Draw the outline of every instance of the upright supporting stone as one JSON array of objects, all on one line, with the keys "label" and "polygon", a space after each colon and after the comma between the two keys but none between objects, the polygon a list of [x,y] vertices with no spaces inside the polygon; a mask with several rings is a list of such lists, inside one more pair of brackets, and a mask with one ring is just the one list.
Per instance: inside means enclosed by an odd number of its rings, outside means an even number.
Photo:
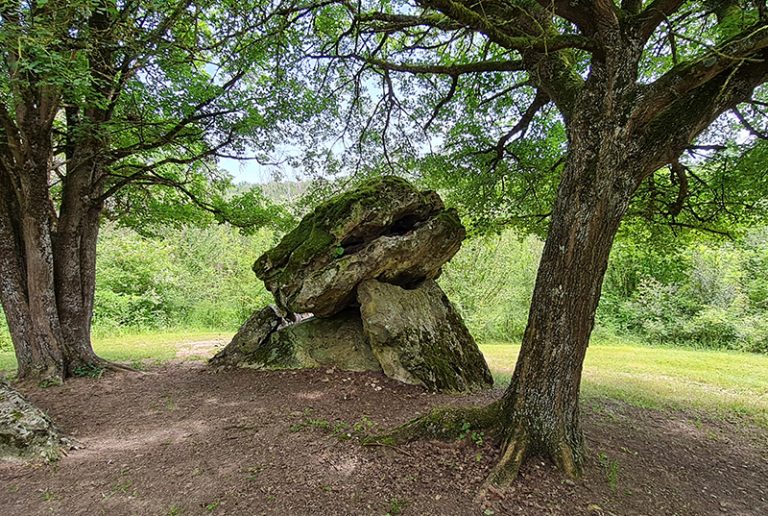
[{"label": "upright supporting stone", "polygon": [[264,366],[272,368],[301,368],[334,367],[349,371],[381,371],[381,367],[375,357],[365,336],[358,311],[353,308],[328,318],[312,318],[283,328],[272,334],[268,346],[277,351],[275,360]]},{"label": "upright supporting stone", "polygon": [[230,343],[210,360],[210,364],[215,367],[234,367],[256,363],[269,361],[270,350],[263,345],[274,331],[287,322],[273,306],[267,306],[253,314],[239,330]]},{"label": "upright supporting stone", "polygon": [[493,378],[483,356],[459,315],[444,293],[434,281],[426,281],[420,286],[411,290],[374,280],[363,282],[357,289],[364,330],[372,349],[383,370],[388,376],[410,384],[420,384],[433,391],[471,391],[493,386]]}]

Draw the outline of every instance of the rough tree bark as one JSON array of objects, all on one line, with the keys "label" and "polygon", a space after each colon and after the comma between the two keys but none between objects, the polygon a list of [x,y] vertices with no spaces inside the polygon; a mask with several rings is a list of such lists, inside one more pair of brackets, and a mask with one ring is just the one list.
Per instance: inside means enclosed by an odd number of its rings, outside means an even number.
[{"label": "rough tree bark", "polygon": [[[725,36],[719,48],[672,68],[658,78],[639,78],[643,49],[652,34],[683,2],[651,2],[645,10],[640,2],[623,2],[620,8],[614,2],[544,1],[515,8],[495,2],[448,2],[444,0],[426,0],[425,4],[459,23],[477,30],[502,47],[519,51],[518,69],[526,71],[538,94],[519,124],[524,128],[536,112],[542,94],[556,105],[565,123],[568,137],[567,159],[560,180],[534,290],[527,327],[511,383],[500,401],[482,409],[439,410],[394,430],[389,436],[406,441],[424,434],[455,437],[461,420],[484,428],[501,437],[503,454],[488,481],[503,485],[514,479],[523,461],[531,455],[550,459],[570,477],[581,474],[585,446],[579,421],[579,391],[583,363],[593,326],[612,244],[624,214],[640,184],[660,168],[674,163],[689,145],[724,112],[750,99],[754,89],[768,80],[768,21],[762,20],[736,37]],[[559,41],[551,21],[557,16],[575,25],[586,40],[571,46],[591,53],[588,72],[577,72],[572,54],[555,50],[542,52],[535,39],[548,36],[550,44]],[[463,75],[468,68],[397,64],[377,60],[369,61],[388,70]],[[532,38],[526,44],[507,38],[506,30]],[[726,16],[718,11],[718,21]]]},{"label": "rough tree bark", "polygon": [[[631,175],[624,170],[624,181],[617,181],[617,170],[607,170],[603,164],[580,161],[576,154],[572,154],[560,185],[552,220],[540,263],[522,348],[510,385],[505,393],[501,407],[504,424],[504,455],[494,474],[494,481],[502,483],[515,476],[519,466],[527,455],[536,454],[552,458],[561,469],[571,476],[579,476],[583,454],[583,448],[578,405],[582,366],[591,333],[612,243],[628,203],[627,189],[634,185]],[[603,142],[599,147],[612,146],[612,142]]]},{"label": "rough tree bark", "polygon": [[[2,71],[0,113],[0,296],[16,352],[19,378],[59,381],[87,366],[112,367],[94,354],[89,337],[94,298],[96,246],[103,204],[127,186],[173,188],[201,209],[211,212],[220,220],[227,218],[217,193],[208,198],[190,186],[207,174],[195,164],[218,155],[229,155],[246,137],[261,134],[250,122],[255,113],[243,99],[253,97],[240,83],[264,56],[251,54],[225,59],[215,77],[209,77],[193,64],[209,58],[210,49],[260,45],[269,38],[282,39],[289,22],[275,11],[259,3],[215,12],[205,5],[191,10],[187,1],[157,4],[148,17],[145,3],[98,0],[83,2],[52,0],[45,2],[0,1],[0,67]],[[264,223],[262,214],[252,217],[239,215],[237,225],[248,226]],[[160,100],[163,95],[188,90],[188,94],[171,103]],[[142,100],[142,87],[160,92],[157,99]],[[203,22],[216,29],[202,35],[192,30]],[[158,60],[157,56],[188,56],[188,60]],[[200,36],[198,44],[189,44],[189,30]]]},{"label": "rough tree bark", "polygon": [[539,267],[521,351],[511,381],[500,406],[503,429],[503,454],[490,479],[502,485],[514,478],[525,458],[533,454],[551,458],[562,471],[573,478],[580,475],[584,452],[582,431],[579,422],[579,397],[582,369],[613,241],[633,195],[647,171],[638,159],[639,151],[631,126],[632,94],[637,78],[637,64],[642,53],[642,43],[621,36],[618,25],[606,24],[602,28],[603,58],[594,60],[590,76],[565,108],[568,137],[568,156],[558,189],[548,233]]},{"label": "rough tree bark", "polygon": [[[103,202],[100,198],[108,140],[101,126],[109,120],[116,100],[113,34],[109,32],[110,22],[107,9],[94,9],[87,26],[101,38],[88,55],[93,86],[91,103],[81,110],[68,96],[71,92],[48,86],[35,73],[17,71],[12,64],[20,58],[15,49],[9,51],[9,70],[25,79],[12,85],[16,102],[0,105],[0,261],[2,276],[0,296],[16,352],[19,379],[58,383],[88,366],[120,368],[97,357],[92,348],[90,334],[95,284],[96,245]],[[65,114],[66,132],[62,147],[54,148],[53,126],[59,112]],[[10,4],[1,10],[4,21],[14,26],[20,23],[17,8]],[[59,183],[60,199],[56,204],[51,191],[55,182]],[[58,165],[54,160],[61,159],[62,151],[66,163]],[[67,30],[52,22],[52,30]]]},{"label": "rough tree bark", "polygon": [[90,338],[90,321],[92,310],[95,279],[95,249],[99,222],[100,206],[92,204],[81,198],[71,204],[63,202],[57,219],[48,196],[49,167],[46,160],[40,166],[29,160],[30,167],[21,174],[11,175],[5,166],[0,166],[0,269],[2,277],[0,296],[16,352],[19,379],[30,379],[48,382],[58,382],[74,374],[78,368],[90,365],[104,367],[109,365],[93,353]]}]

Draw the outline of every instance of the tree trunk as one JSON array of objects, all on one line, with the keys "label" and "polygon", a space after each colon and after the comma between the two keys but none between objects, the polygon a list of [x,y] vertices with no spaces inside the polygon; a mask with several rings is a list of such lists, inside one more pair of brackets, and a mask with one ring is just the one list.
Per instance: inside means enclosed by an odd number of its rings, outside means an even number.
[{"label": "tree trunk", "polygon": [[95,163],[90,157],[96,154],[96,149],[89,146],[80,151],[88,154],[88,158],[81,160],[77,152],[70,160],[74,162],[63,188],[59,219],[56,233],[55,256],[56,291],[58,307],[69,370],[99,362],[91,347],[90,333],[95,289],[96,248],[102,205],[94,205],[91,199],[94,193],[92,185],[95,181]]},{"label": "tree trunk", "polygon": [[[55,223],[53,210],[48,192],[48,161],[50,154],[50,147],[43,143],[32,144],[23,169],[17,176],[18,186],[15,193],[18,200],[16,212],[10,215],[19,221],[17,229],[25,270],[18,273],[22,282],[21,288],[27,302],[24,318],[28,340],[22,349],[26,348],[27,356],[19,357],[20,349],[16,347],[19,364],[18,375],[23,378],[31,376],[46,381],[59,381],[64,378],[64,352],[55,294],[54,255],[52,232]],[[19,322],[8,319],[9,326]],[[11,330],[13,336],[22,332]]]},{"label": "tree trunk", "polygon": [[513,479],[524,459],[531,455],[549,458],[569,476],[579,476],[583,459],[583,439],[579,422],[579,392],[583,362],[593,326],[603,280],[614,238],[638,181],[625,154],[631,145],[620,140],[622,132],[614,130],[615,125],[601,125],[599,118],[584,117],[580,130],[571,132],[568,158],[556,199],[551,224],[539,267],[527,325],[519,358],[510,384],[503,398],[501,414],[505,440],[503,456],[490,480],[503,485]]},{"label": "tree trunk", "polygon": [[[48,163],[43,160],[15,178],[0,166],[0,297],[16,353],[19,379],[58,382],[77,373],[78,368],[90,365],[105,366],[106,362],[98,358],[92,350],[90,331],[95,279],[95,258],[100,206],[90,206],[82,196],[67,208],[66,216],[57,221],[48,194]],[[58,228],[67,229],[60,234],[56,232]]]}]

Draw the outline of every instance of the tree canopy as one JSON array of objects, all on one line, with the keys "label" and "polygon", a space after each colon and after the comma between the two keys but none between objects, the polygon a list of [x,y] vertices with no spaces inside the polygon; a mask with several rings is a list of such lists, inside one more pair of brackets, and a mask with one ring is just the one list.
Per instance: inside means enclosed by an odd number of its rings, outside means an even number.
[{"label": "tree canopy", "polygon": [[547,235],[519,359],[509,387],[499,405],[486,407],[502,420],[505,434],[502,458],[489,479],[500,484],[514,479],[522,462],[530,455],[549,457],[569,475],[579,476],[584,456],[578,404],[581,372],[614,239],[623,220],[635,217],[683,228],[702,227],[718,233],[735,220],[765,210],[765,179],[761,165],[748,166],[763,149],[754,142],[764,135],[768,65],[768,20],[764,1],[600,0],[441,0],[358,2],[339,1],[321,5],[309,20],[303,52],[317,61],[319,91],[343,98],[343,128],[357,137],[348,166],[363,168],[415,171],[448,190],[480,226],[515,224]]},{"label": "tree canopy", "polygon": [[89,328],[93,300],[95,252],[99,221],[105,214],[135,225],[150,217],[159,220],[199,217],[193,207],[244,228],[288,222],[287,213],[254,189],[231,195],[229,178],[217,169],[216,158],[234,156],[264,160],[275,145],[296,136],[296,124],[319,106],[300,77],[284,74],[293,61],[287,13],[298,12],[294,7],[265,2],[117,0],[7,1],[0,6],[0,189],[0,265],[4,306],[19,357],[19,373],[55,378],[69,375],[75,363],[97,361],[90,348]]},{"label": "tree canopy", "polygon": [[[344,126],[349,136],[348,166],[416,170],[432,184],[452,194],[450,198],[484,229],[512,224],[544,234],[568,150],[568,129],[577,98],[589,82],[610,80],[594,66],[615,59],[626,70],[622,98],[634,101],[618,116],[631,125],[635,167],[644,178],[627,216],[680,229],[692,227],[724,233],[737,221],[765,215],[766,181],[761,162],[768,118],[768,89],[763,85],[767,32],[764,2],[711,1],[671,2],[446,1],[335,2],[320,10],[312,21],[315,37],[305,41],[305,52],[320,61],[315,71],[322,76],[326,94],[346,93]],[[622,49],[631,43],[639,48],[629,60]],[[382,161],[369,149],[384,147]]]},{"label": "tree canopy", "polygon": [[[129,208],[146,208],[152,198],[143,193],[150,184],[173,188],[182,198],[246,226],[245,212],[254,216],[265,200],[250,193],[227,205],[223,196],[228,180],[216,167],[215,157],[234,156],[265,160],[276,141],[289,137],[290,121],[301,118],[309,102],[298,80],[288,80],[281,71],[281,61],[289,61],[285,20],[269,10],[271,6],[262,2],[170,2],[137,1],[121,2],[94,0],[55,2],[3,2],[0,38],[4,56],[0,88],[4,102],[0,106],[4,145],[3,160],[10,177],[26,163],[27,146],[45,141],[56,180],[51,182],[51,197],[55,202],[63,195],[68,177],[87,162],[98,162],[101,173],[92,182],[91,199],[96,202],[114,199],[108,207],[112,213]],[[277,215],[273,212],[261,215],[261,224]],[[90,140],[91,152],[80,150]]]}]

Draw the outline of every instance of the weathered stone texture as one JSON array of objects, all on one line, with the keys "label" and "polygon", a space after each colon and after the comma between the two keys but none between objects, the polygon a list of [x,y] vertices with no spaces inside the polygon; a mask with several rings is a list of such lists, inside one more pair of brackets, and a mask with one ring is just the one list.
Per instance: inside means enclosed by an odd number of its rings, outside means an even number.
[{"label": "weathered stone texture", "polygon": [[405,289],[398,286],[372,280],[359,285],[358,297],[364,330],[373,352],[386,375],[409,384],[419,384],[436,391],[472,391],[492,386],[493,380],[485,360],[456,310],[435,281],[426,281],[415,289]]},{"label": "weathered stone texture", "polygon": [[[466,233],[456,212],[445,208],[436,193],[420,191],[403,179],[386,177],[372,180],[319,206],[277,245],[255,261],[254,271],[273,295],[280,310],[288,312],[289,318],[282,318],[276,309],[266,307],[250,318],[228,346],[210,361],[213,366],[239,366],[266,369],[314,367],[333,367],[355,371],[380,371],[403,382],[422,385],[433,391],[469,391],[490,386],[493,381],[484,359],[457,312],[434,280],[439,276],[442,266],[458,252]],[[313,313],[315,317],[296,323],[289,322],[292,313]]]},{"label": "weathered stone texture", "polygon": [[[261,346],[277,328],[288,323],[273,306],[267,306],[253,314],[239,330],[230,343],[210,360],[211,365],[218,367],[232,367],[259,361],[269,361],[268,351]],[[268,356],[262,356],[265,352]]]},{"label": "weathered stone texture", "polygon": [[0,458],[31,459],[40,459],[51,461],[58,459],[64,450],[74,447],[75,442],[60,433],[46,414],[31,404],[17,391],[10,386],[4,379],[0,377]]},{"label": "weathered stone texture", "polygon": [[274,248],[259,258],[254,265],[254,271],[274,295],[278,305],[290,312],[310,312],[322,317],[328,317],[346,308],[355,298],[355,288],[363,280],[382,277],[387,282],[406,285],[438,276],[441,268],[459,249],[466,233],[455,211],[444,209],[442,202],[434,192],[421,192],[404,180],[392,176],[368,181],[363,186],[336,197],[319,206],[310,214]]}]

